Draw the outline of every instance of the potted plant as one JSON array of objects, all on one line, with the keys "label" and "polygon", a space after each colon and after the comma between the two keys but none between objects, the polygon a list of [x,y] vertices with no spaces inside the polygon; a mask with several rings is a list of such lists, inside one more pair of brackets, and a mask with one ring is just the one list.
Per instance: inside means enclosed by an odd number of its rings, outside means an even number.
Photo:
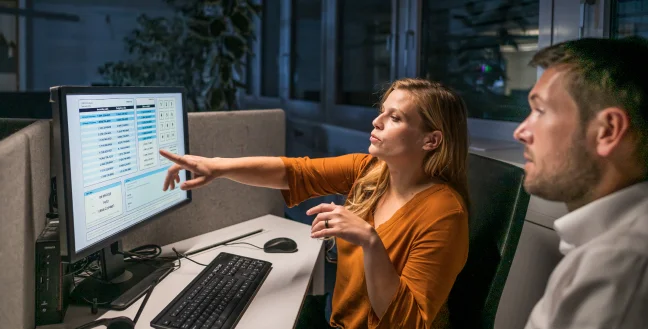
[{"label": "potted plant", "polygon": [[171,18],[142,15],[137,18],[138,27],[124,39],[128,51],[132,59],[105,63],[98,71],[110,86],[183,86],[187,89],[188,111],[229,110],[237,109],[236,93],[246,85],[241,81],[246,55],[251,54],[248,41],[255,38],[253,18],[261,13],[261,6],[254,4],[252,0],[222,0],[216,1],[194,0],[164,0],[173,10],[174,14]]}]

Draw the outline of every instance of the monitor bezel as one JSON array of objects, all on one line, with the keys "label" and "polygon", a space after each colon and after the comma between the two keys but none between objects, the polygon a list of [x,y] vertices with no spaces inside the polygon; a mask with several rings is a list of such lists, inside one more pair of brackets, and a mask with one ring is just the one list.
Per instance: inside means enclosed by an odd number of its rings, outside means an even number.
[{"label": "monitor bezel", "polygon": [[[182,87],[148,87],[138,86],[126,87],[62,86],[58,88],[58,107],[61,150],[61,160],[58,164],[64,166],[58,171],[63,173],[63,189],[65,218],[60,219],[65,222],[67,254],[62,257],[72,263],[83,259],[103,249],[120,240],[129,233],[179,208],[192,202],[192,190],[187,190],[187,198],[181,202],[173,206],[155,214],[146,219],[115,234],[105,238],[77,252],[75,246],[73,204],[72,200],[69,146],[67,107],[67,95],[76,95],[147,94],[181,94],[185,154],[190,154],[189,147],[188,120],[186,89]],[[185,170],[186,180],[191,180],[190,171]]]}]

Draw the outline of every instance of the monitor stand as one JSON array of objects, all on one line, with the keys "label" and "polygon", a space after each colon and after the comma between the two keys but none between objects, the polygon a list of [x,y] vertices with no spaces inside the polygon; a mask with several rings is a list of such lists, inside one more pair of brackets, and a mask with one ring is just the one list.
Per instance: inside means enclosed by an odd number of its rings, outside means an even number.
[{"label": "monitor stand", "polygon": [[70,294],[70,299],[74,304],[91,305],[95,308],[105,308],[119,310],[127,308],[146,293],[158,278],[162,279],[173,270],[173,262],[166,260],[153,260],[125,262],[122,254],[118,253],[121,249],[121,241],[118,241],[99,251],[100,270],[78,283]]}]

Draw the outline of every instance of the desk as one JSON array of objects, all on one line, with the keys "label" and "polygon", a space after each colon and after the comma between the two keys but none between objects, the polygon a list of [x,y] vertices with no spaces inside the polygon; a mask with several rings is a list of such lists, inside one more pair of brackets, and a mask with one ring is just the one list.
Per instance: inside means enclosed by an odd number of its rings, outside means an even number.
[{"label": "desk", "polygon": [[[188,252],[233,237],[253,231],[260,228],[265,231],[237,241],[244,241],[262,247],[265,242],[276,237],[287,237],[296,241],[298,248],[297,253],[268,253],[244,244],[228,246],[220,246],[188,257],[206,265],[221,252],[226,252],[264,260],[271,262],[273,267],[268,276],[237,325],[235,329],[256,329],[261,328],[286,329],[293,328],[306,293],[322,294],[324,285],[324,250],[322,241],[310,238],[310,226],[273,215],[266,215],[254,219],[162,247],[164,256],[173,256],[172,246],[181,252]],[[185,259],[181,259],[181,267],[170,274],[156,286],[136,325],[137,329],[150,328],[150,321],[205,268]],[[134,317],[143,299],[141,298],[124,311],[108,311],[100,309],[98,315],[91,315],[89,307],[72,305],[68,310],[63,324],[44,326],[39,328],[71,329],[96,319],[120,316]]]}]

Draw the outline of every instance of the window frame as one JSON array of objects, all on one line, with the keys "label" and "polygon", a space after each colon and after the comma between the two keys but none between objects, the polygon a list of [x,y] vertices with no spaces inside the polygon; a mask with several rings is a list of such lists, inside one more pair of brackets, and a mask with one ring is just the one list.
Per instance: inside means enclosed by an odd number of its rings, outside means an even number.
[{"label": "window frame", "polygon": [[[293,0],[280,0],[280,42],[277,62],[279,74],[276,81],[279,86],[279,93],[278,97],[261,96],[262,66],[262,56],[259,55],[262,49],[262,29],[261,18],[257,17],[254,22],[257,39],[252,41],[250,45],[255,55],[249,58],[249,65],[246,69],[253,71],[249,75],[245,71],[245,77],[250,77],[252,81],[249,81],[251,93],[242,92],[239,98],[242,109],[260,109],[281,108],[292,117],[310,120],[323,120],[323,100],[325,96],[325,79],[321,79],[321,102],[308,101],[290,98],[291,90],[290,78],[291,74],[291,60],[293,52],[292,46],[292,20]],[[322,47],[325,47],[324,41],[326,37],[326,19],[328,15],[325,10],[328,0],[322,0],[322,28],[321,39]],[[320,65],[323,70],[326,57],[325,54]],[[255,3],[262,4],[263,0],[256,0]]]},{"label": "window frame", "polygon": [[[341,61],[338,43],[338,30],[341,25],[339,12],[340,4],[338,0],[329,0],[330,6],[328,9],[331,14],[329,16],[329,38],[326,45],[328,57],[326,74],[327,88],[326,106],[327,110],[326,122],[330,124],[346,128],[362,131],[369,132],[373,129],[372,122],[377,114],[377,107],[342,104],[337,103],[338,83],[338,68],[336,64]],[[398,49],[399,42],[402,38],[399,32],[403,27],[398,25],[402,18],[398,13],[402,13],[401,7],[403,2],[408,0],[391,0],[392,5],[391,26],[391,44],[390,77],[392,81],[400,77],[407,76],[398,65],[398,55],[402,56]]]},{"label": "window frame", "polygon": [[[372,130],[371,122],[376,114],[376,109],[372,107],[336,104],[338,50],[337,37],[339,25],[338,0],[322,0],[322,28],[321,43],[324,51],[320,65],[322,74],[321,102],[302,101],[290,98],[290,73],[292,19],[292,0],[281,0],[279,71],[277,82],[280,86],[279,97],[265,97],[260,95],[261,77],[261,56],[254,56],[249,67],[253,71],[251,85],[251,94],[242,95],[241,100],[245,108],[283,108],[291,118],[315,121],[326,124],[367,132]],[[581,12],[586,12],[583,22],[583,36],[609,37],[610,32],[610,14],[612,0],[596,0],[593,5],[583,5],[585,10],[581,10],[581,0],[539,0],[539,49],[562,41],[579,38]],[[391,76],[392,80],[405,77],[417,77],[419,72],[421,44],[421,25],[423,2],[428,0],[392,0],[393,7],[392,18],[392,41]],[[481,138],[508,141],[514,141],[513,132],[520,122],[468,118],[468,125],[471,138]],[[251,43],[256,55],[261,49],[261,37]],[[258,18],[256,22],[257,35],[261,35],[261,24]],[[542,70],[538,68],[537,77],[542,74]]]},{"label": "window frame", "polygon": [[[338,53],[337,36],[339,25],[338,0],[322,0],[322,31],[321,40],[323,52],[322,60],[320,64],[322,75],[321,97],[320,102],[307,101],[290,98],[290,84],[292,49],[292,0],[281,0],[281,4],[280,51],[278,62],[280,75],[276,78],[279,85],[279,97],[269,97],[261,95],[261,56],[253,56],[247,69],[251,70],[250,93],[242,92],[240,96],[242,107],[248,109],[271,108],[283,108],[289,116],[299,119],[312,120],[345,128],[363,131],[368,131],[372,130],[371,123],[377,111],[374,107],[336,104],[337,88],[337,71]],[[400,35],[397,32],[399,28],[395,23],[402,19],[398,14],[398,9],[392,13],[392,36],[390,78],[394,79],[407,76],[403,73],[398,74],[397,59],[400,52],[397,46]],[[251,43],[254,54],[260,54],[263,40],[259,38]],[[257,36],[261,36],[261,19],[255,18],[255,27]],[[402,5],[403,0],[392,0],[393,9]],[[263,0],[256,0],[260,5]]]}]

